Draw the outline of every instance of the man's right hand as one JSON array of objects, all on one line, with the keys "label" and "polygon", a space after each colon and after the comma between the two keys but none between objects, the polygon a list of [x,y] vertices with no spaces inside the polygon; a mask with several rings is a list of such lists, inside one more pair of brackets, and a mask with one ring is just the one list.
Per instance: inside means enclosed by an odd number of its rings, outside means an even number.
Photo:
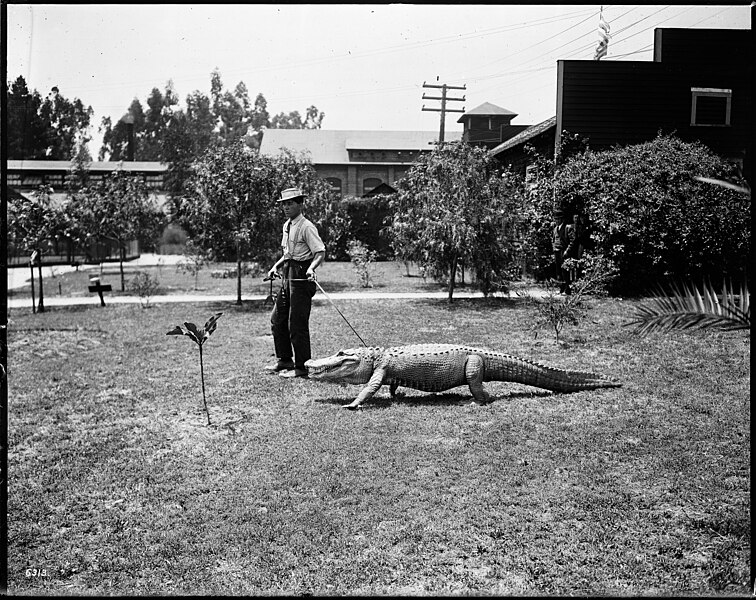
[{"label": "man's right hand", "polygon": [[278,277],[278,271],[276,267],[273,267],[268,271],[267,275],[267,279],[274,279]]}]

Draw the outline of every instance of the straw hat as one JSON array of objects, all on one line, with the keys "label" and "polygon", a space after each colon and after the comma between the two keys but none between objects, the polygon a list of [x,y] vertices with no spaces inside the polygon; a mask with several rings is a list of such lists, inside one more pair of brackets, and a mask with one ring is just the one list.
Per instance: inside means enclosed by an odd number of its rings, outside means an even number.
[{"label": "straw hat", "polygon": [[275,201],[279,202],[283,202],[289,200],[295,200],[301,203],[304,199],[304,195],[303,191],[299,188],[286,188],[281,193],[281,197]]}]

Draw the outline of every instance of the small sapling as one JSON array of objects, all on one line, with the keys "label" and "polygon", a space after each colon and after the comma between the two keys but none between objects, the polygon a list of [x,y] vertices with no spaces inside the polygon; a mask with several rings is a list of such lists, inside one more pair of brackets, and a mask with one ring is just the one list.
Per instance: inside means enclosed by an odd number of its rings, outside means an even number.
[{"label": "small sapling", "polygon": [[166,333],[169,335],[186,335],[196,343],[199,349],[201,375],[203,402],[207,417],[208,425],[210,425],[210,416],[206,401],[204,376],[203,353],[203,344],[215,330],[217,325],[217,321],[222,315],[222,313],[218,313],[207,321],[203,329],[198,329],[194,323],[185,322],[183,326],[178,325],[172,330]]}]

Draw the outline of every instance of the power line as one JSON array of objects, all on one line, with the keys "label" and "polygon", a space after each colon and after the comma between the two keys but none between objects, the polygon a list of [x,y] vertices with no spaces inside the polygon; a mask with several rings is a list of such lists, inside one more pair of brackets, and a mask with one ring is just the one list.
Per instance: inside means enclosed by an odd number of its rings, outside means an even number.
[{"label": "power line", "polygon": [[[541,54],[530,58],[519,65],[523,66],[537,61],[543,57],[552,56],[556,51],[568,46],[585,38],[589,33],[585,33]],[[584,20],[561,32],[552,36],[546,40],[531,45],[520,51],[528,50],[543,42],[558,36],[596,16],[598,13],[594,11],[589,18]],[[494,79],[509,76],[511,72],[494,74],[476,78],[476,80],[481,80]],[[549,66],[547,67],[536,67],[518,72],[521,73],[536,72],[554,67]],[[634,7],[616,18],[621,18],[639,7]],[[510,59],[511,55],[500,60]],[[590,33],[593,33],[592,29]]]},{"label": "power line", "polygon": [[[513,53],[481,66],[481,68],[490,66],[511,58],[521,53],[561,35],[587,21],[595,16],[595,11],[592,11],[590,15],[585,19],[545,39],[530,45]],[[530,62],[534,59],[530,59],[526,62]]]},{"label": "power line", "polygon": [[[290,68],[309,66],[341,60],[359,59],[379,55],[424,48],[433,45],[451,43],[479,37],[484,37],[518,29],[538,26],[570,18],[576,14],[585,14],[584,10],[557,17],[545,17],[541,19],[497,27],[484,30],[436,38],[359,52],[351,52],[335,56],[327,56],[305,59],[293,62],[275,64],[253,69],[236,69],[225,72],[224,77],[236,74],[247,75]],[[79,87],[79,93],[91,90],[99,90],[119,89],[138,86],[143,84],[146,80],[132,81],[105,86],[101,85]],[[182,82],[195,81],[205,78],[207,75],[199,75],[177,78],[169,78],[174,82],[178,81]]]},{"label": "power line", "polygon": [[[684,14],[698,7],[691,7],[681,12],[671,16],[655,24],[651,27],[647,27],[621,40],[616,40],[613,46],[615,47],[631,38],[656,28],[660,25],[674,19],[678,18]],[[521,75],[515,79],[506,83],[509,86],[522,83],[533,78],[537,72],[556,68],[556,63],[547,67],[535,68],[523,71]],[[568,59],[577,54],[590,50],[594,45],[594,41],[566,54],[561,60]],[[607,57],[608,60],[614,60],[618,58],[646,52],[653,47],[653,43],[641,49],[619,55]],[[726,11],[736,7],[731,6],[706,17],[686,27],[691,28],[713,18]],[[618,31],[628,31],[628,30],[649,17],[659,13],[663,8],[651,15],[638,20]],[[546,83],[536,88],[528,88],[531,92],[551,86],[555,86],[555,81],[549,81]],[[496,89],[495,87],[483,88],[483,92]],[[615,17],[614,21],[622,17]],[[498,77],[494,74],[491,78]],[[477,90],[478,94],[482,90]]]}]

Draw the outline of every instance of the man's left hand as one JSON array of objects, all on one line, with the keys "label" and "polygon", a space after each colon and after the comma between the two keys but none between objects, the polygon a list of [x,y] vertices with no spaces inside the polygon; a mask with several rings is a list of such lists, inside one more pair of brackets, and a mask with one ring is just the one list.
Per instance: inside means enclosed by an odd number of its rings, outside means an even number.
[{"label": "man's left hand", "polygon": [[306,273],[307,279],[311,281],[316,281],[317,279],[316,275],[314,271],[308,269]]}]

